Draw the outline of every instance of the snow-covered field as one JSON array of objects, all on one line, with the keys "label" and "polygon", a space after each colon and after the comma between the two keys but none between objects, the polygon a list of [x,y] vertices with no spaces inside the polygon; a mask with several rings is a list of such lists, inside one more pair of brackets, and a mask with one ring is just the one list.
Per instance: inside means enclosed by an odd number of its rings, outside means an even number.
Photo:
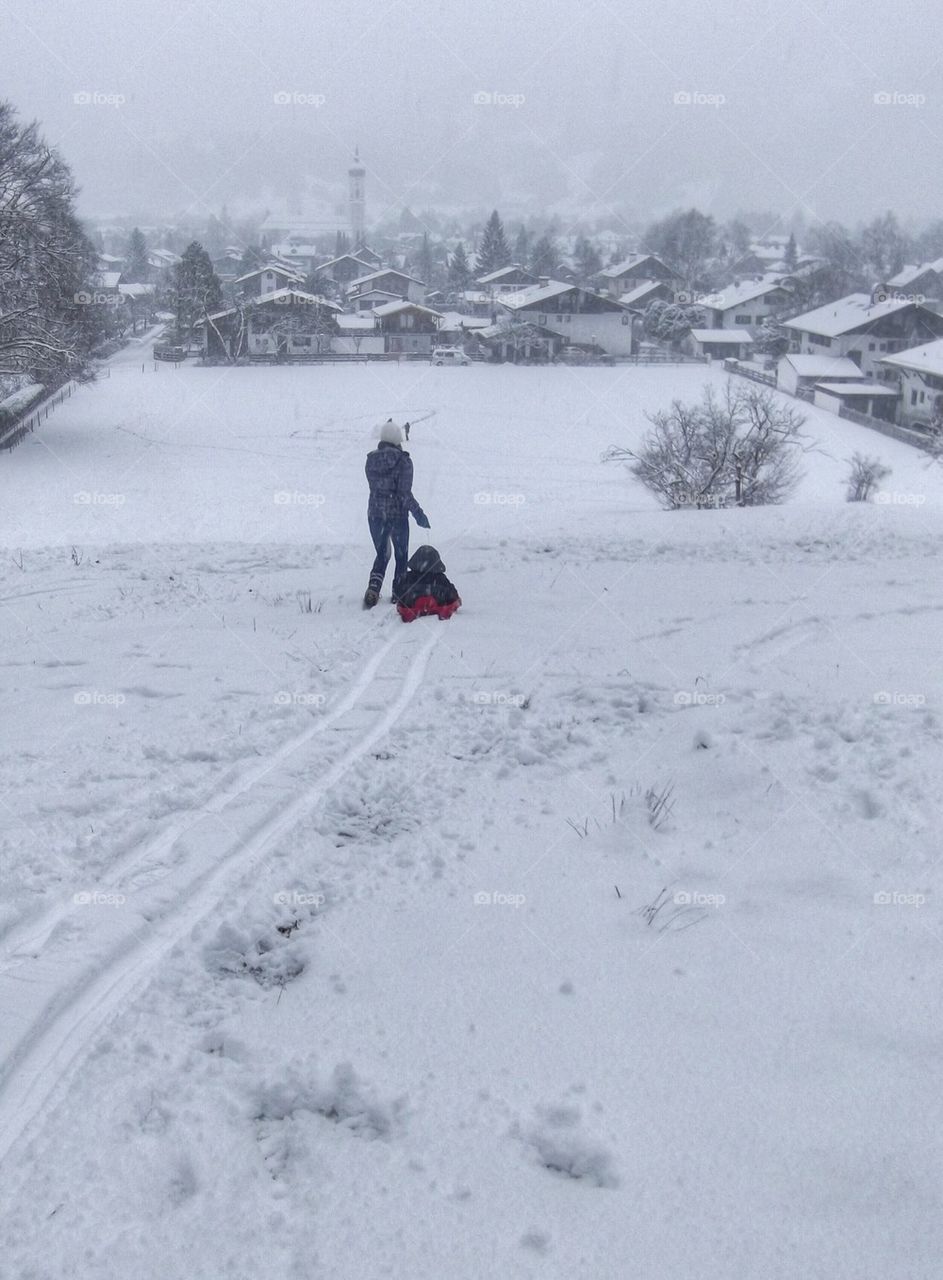
[{"label": "snow-covered field", "polygon": [[[0,464],[2,789],[0,793],[0,1277],[477,1280],[482,1276],[930,1280],[943,1253],[940,1172],[940,688],[943,471],[913,450],[810,408],[805,479],[793,502],[768,510],[664,513],[602,450],[642,435],[645,414],[722,376],[708,369],[363,367],[142,370],[131,350]],[[417,494],[465,606],[449,624],[358,608],[370,562],[362,465],[377,421],[410,418]],[[862,449],[894,468],[879,504],[844,503],[845,460]]]}]

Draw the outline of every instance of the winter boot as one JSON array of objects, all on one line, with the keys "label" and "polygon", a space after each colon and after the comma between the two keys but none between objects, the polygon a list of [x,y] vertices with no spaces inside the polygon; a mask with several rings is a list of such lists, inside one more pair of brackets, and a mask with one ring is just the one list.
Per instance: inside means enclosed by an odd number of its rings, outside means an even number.
[{"label": "winter boot", "polygon": [[363,600],[363,609],[370,609],[376,606],[379,600],[379,591],[371,582],[366,591]]}]

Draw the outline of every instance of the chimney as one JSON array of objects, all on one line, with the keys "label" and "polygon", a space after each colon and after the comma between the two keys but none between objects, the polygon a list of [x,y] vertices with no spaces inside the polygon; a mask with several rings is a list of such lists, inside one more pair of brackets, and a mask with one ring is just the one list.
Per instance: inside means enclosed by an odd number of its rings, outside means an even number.
[{"label": "chimney", "polygon": [[538,287],[546,287],[550,282],[550,278],[547,276],[538,276]]}]

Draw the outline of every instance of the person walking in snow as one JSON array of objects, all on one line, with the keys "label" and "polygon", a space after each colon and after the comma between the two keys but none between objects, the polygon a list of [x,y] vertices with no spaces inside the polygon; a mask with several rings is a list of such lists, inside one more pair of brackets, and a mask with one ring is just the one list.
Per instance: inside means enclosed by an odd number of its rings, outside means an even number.
[{"label": "person walking in snow", "polygon": [[399,426],[390,419],[381,427],[379,445],[366,456],[365,473],[369,485],[368,522],[376,553],[363,603],[365,608],[373,608],[378,602],[392,548],[394,559],[393,602],[397,603],[399,587],[407,572],[409,533],[408,517],[411,513],[419,526],[425,529],[430,527],[427,517],[412,494],[413,464],[410,455],[402,447],[403,435]]}]

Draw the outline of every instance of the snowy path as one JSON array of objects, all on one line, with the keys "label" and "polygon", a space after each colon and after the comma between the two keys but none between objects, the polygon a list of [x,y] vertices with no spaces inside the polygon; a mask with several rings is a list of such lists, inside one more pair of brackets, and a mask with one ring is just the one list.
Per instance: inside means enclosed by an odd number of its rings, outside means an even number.
[{"label": "snowy path", "polygon": [[[197,814],[169,826],[149,845],[117,867],[104,886],[77,896],[72,905],[58,908],[7,940],[0,962],[0,1051],[5,1065],[0,1084],[0,1160],[63,1086],[103,1023],[160,959],[217,901],[227,881],[247,872],[395,726],[420,686],[429,656],[441,633],[433,630],[421,644],[398,643],[399,631],[379,648],[336,710],[283,747],[261,765],[221,787]],[[384,699],[370,709],[366,724],[349,721],[376,688],[385,659],[399,650],[410,654],[397,697],[383,709]],[[304,753],[331,730],[325,758]],[[337,745],[355,731],[355,741],[337,756]],[[130,899],[133,911],[108,910]]]}]

